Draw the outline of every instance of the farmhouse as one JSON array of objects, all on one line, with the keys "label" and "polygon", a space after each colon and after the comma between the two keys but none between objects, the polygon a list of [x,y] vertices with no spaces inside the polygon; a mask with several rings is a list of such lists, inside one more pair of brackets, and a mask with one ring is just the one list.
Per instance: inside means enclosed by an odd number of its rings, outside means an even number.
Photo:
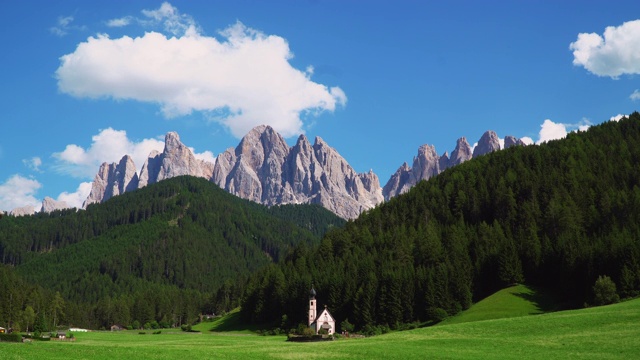
[{"label": "farmhouse", "polygon": [[315,298],[316,294],[315,290],[312,285],[309,296],[309,326],[317,335],[321,330],[325,330],[328,335],[333,335],[335,332],[335,321],[328,310],[326,304],[323,311],[317,317],[317,302]]}]

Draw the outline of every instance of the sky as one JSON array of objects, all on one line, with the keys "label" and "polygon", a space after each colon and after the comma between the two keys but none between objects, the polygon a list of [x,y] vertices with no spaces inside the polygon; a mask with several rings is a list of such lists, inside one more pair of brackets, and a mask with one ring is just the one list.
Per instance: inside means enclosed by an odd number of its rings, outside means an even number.
[{"label": "sky", "polygon": [[636,111],[640,105],[640,1],[464,1],[248,0],[222,1],[2,0],[0,8],[0,211],[32,204],[37,210],[45,196],[79,207],[90,192],[91,182],[102,162],[117,162],[124,154],[131,154],[139,171],[151,150],[162,150],[165,133],[175,130],[199,158],[214,161],[216,155],[233,146],[253,127],[265,123],[283,135],[291,146],[302,132],[312,141],[318,135],[334,148],[359,172],[375,171],[382,186],[403,162],[411,163],[420,145],[433,144],[439,154],[452,151],[458,138],[465,136],[472,145],[488,130],[541,143]]}]

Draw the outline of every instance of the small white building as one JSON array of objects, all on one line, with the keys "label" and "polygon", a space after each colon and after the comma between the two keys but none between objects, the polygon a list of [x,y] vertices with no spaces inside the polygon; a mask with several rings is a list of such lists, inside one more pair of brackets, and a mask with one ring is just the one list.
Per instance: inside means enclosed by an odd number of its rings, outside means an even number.
[{"label": "small white building", "polygon": [[333,335],[336,329],[335,324],[335,320],[332,316],[328,310],[326,304],[324,309],[318,317],[317,312],[317,302],[315,298],[316,294],[316,290],[312,287],[310,291],[309,302],[309,327],[313,329],[317,335],[321,328],[326,330],[328,335]]}]

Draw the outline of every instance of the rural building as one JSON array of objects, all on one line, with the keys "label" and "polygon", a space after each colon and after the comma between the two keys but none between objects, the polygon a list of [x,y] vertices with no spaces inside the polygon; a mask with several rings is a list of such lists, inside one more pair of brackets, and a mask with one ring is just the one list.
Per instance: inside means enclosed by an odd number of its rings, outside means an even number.
[{"label": "rural building", "polygon": [[115,324],[110,327],[111,332],[112,331],[121,331],[125,329],[125,327],[123,325]]},{"label": "rural building", "polygon": [[317,316],[317,302],[315,298],[316,294],[315,290],[312,285],[309,296],[309,327],[313,329],[316,334],[322,329],[326,330],[328,335],[333,335],[335,332],[335,321],[334,319],[328,310],[326,304],[323,311]]},{"label": "rural building", "polygon": [[5,333],[6,331],[6,329],[2,327],[0,327],[0,333]]}]

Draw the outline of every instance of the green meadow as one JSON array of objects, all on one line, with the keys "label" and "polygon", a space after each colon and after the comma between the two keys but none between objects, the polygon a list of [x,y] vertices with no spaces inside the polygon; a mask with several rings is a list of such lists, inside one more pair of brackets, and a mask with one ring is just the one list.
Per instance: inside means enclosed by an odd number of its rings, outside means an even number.
[{"label": "green meadow", "polygon": [[[289,343],[284,336],[260,336],[241,331],[186,333],[173,330],[163,330],[161,334],[140,334],[136,331],[76,333],[77,342],[0,343],[0,358],[7,359],[175,359],[181,358],[212,359],[430,359],[625,359],[640,358],[640,298],[613,305],[576,310],[484,320],[460,322],[465,314],[435,326],[362,339],[347,339],[317,343]],[[496,298],[484,299],[496,303],[509,300],[496,301],[504,296],[516,302],[526,297],[519,296],[523,289],[509,288]],[[538,304],[525,301],[518,308],[529,306],[534,312]],[[222,323],[206,323],[198,327],[216,327]],[[477,317],[480,312],[472,307],[469,311]],[[485,313],[495,313],[495,309],[488,307]]]}]

